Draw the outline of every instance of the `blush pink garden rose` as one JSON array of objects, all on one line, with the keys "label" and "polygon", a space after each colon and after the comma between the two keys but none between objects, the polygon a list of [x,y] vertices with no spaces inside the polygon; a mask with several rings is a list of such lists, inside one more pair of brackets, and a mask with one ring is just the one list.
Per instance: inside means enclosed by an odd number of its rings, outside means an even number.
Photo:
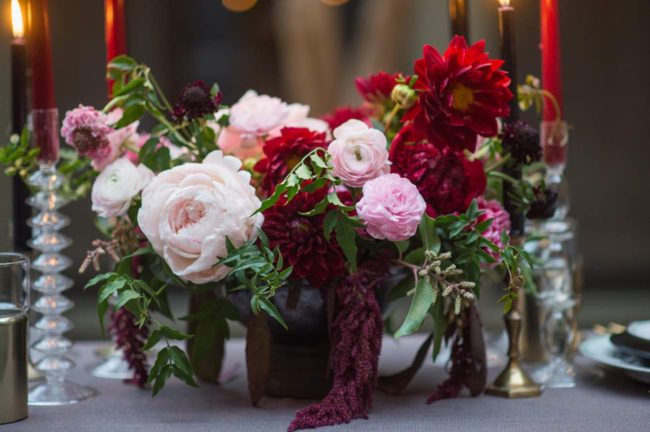
[{"label": "blush pink garden rose", "polygon": [[362,120],[350,119],[333,131],[335,140],[331,142],[328,148],[333,168],[333,174],[341,179],[345,185],[352,187],[361,187],[368,181],[388,173],[390,169],[389,154],[387,150],[387,139],[381,131],[370,127]]},{"label": "blush pink garden rose", "polygon": [[102,217],[111,217],[124,215],[127,211],[131,203],[132,198],[139,194],[155,175],[150,169],[143,165],[136,166],[128,158],[123,157],[108,165],[98,176],[94,181],[91,194],[92,210]]},{"label": "blush pink garden rose", "polygon": [[329,124],[323,120],[317,118],[309,117],[310,106],[302,104],[294,103],[289,105],[288,104],[289,114],[286,120],[279,129],[278,127],[269,134],[275,136],[279,136],[281,127],[294,127],[306,128],[316,132],[329,132]]},{"label": "blush pink garden rose", "polygon": [[228,274],[230,268],[217,264],[219,259],[227,255],[226,237],[237,247],[255,238],[263,222],[263,216],[259,214],[251,216],[261,204],[250,184],[250,173],[240,170],[242,162],[234,156],[224,156],[222,151],[214,151],[207,156],[202,163],[187,163],[159,173],[142,192],[142,205],[138,214],[138,224],[156,252],[161,255],[174,273],[184,280],[199,284],[220,280]]},{"label": "blush pink garden rose", "polygon": [[401,177],[397,174],[386,174],[367,182],[363,187],[363,196],[356,206],[358,216],[365,223],[368,234],[377,239],[387,239],[391,241],[402,241],[408,239],[414,235],[426,209],[426,204],[415,185],[405,178]]},{"label": "blush pink garden rose", "polygon": [[[229,126],[220,131],[218,145],[224,152],[235,155],[241,159],[261,156],[261,149],[266,135],[285,124],[290,114],[289,106],[279,98],[266,95],[260,95],[253,90],[249,90],[229,109]],[[215,117],[219,118],[223,113],[216,113]]]}]

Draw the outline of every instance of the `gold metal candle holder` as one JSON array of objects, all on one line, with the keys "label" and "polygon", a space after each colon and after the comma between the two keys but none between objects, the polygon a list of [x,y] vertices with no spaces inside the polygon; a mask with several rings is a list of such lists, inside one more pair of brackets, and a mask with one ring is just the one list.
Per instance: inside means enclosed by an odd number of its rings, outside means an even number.
[{"label": "gold metal candle holder", "polygon": [[[520,361],[520,335],[522,328],[522,317],[520,311],[521,301],[514,301],[511,310],[504,317],[505,325],[509,341],[508,356],[508,362],[506,366],[491,385],[487,387],[485,393],[491,395],[508,398],[518,398],[537,397],[541,395],[542,391],[540,385],[535,383],[521,366]],[[520,281],[514,288],[518,296],[521,295],[522,289]]]}]

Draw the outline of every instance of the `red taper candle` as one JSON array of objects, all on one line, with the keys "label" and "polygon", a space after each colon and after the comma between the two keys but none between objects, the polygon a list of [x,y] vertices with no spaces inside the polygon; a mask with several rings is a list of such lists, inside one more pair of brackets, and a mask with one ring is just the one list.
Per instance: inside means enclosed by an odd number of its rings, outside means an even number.
[{"label": "red taper candle", "polygon": [[[558,0],[540,0],[541,9],[540,14],[542,64],[542,87],[553,95],[557,101],[561,112],[563,107],[561,71],[561,58],[559,24],[559,9]],[[551,101],[545,99],[543,111],[543,120],[551,122],[561,118],[562,112],[558,113]]]},{"label": "red taper candle", "polygon": [[44,109],[55,108],[54,86],[53,75],[48,6],[48,0],[30,0],[30,7],[29,11],[30,21],[28,40],[28,47],[30,52],[32,73],[32,109]]},{"label": "red taper candle", "polygon": [[[106,53],[106,60],[107,64],[114,58],[120,55],[126,54],[126,29],[125,4],[125,0],[105,0],[105,31]],[[108,89],[109,97],[111,96],[113,83],[112,80],[108,80]]]}]

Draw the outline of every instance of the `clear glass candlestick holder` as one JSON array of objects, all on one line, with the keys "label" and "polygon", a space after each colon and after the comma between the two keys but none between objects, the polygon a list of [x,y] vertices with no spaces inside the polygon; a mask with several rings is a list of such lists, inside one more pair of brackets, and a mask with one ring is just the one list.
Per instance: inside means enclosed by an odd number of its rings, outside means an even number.
[{"label": "clear glass candlestick holder", "polygon": [[[73,286],[73,281],[61,273],[72,265],[72,259],[62,254],[62,250],[71,245],[73,241],[58,231],[69,224],[69,219],[59,211],[68,201],[61,192],[64,178],[56,169],[56,161],[49,158],[42,158],[39,164],[39,169],[30,177],[29,182],[34,191],[28,202],[36,209],[36,215],[30,220],[33,230],[33,236],[29,246],[40,253],[33,261],[32,268],[40,273],[32,285],[33,290],[41,294],[34,302],[32,309],[42,315],[33,325],[34,334],[39,334],[31,346],[40,356],[35,368],[45,376],[45,380],[31,388],[28,397],[29,405],[66,405],[76,403],[92,396],[95,392],[88,388],[68,381],[65,376],[76,364],[66,355],[73,343],[62,335],[74,326],[63,314],[75,305],[62,293]],[[54,128],[35,128],[31,129],[35,144],[44,140],[39,134],[51,134],[47,142],[58,147],[58,131]],[[57,119],[50,119],[43,124],[58,125]],[[57,117],[59,113],[54,109],[47,114]],[[57,151],[50,149],[48,155],[57,155]]]}]

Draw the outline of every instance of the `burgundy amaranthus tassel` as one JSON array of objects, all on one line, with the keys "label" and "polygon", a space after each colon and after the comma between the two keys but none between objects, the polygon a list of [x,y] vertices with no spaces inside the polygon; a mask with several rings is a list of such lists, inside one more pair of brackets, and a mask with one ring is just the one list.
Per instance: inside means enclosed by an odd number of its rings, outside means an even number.
[{"label": "burgundy amaranthus tassel", "polygon": [[125,382],[138,385],[139,387],[144,388],[148,379],[148,368],[147,357],[142,349],[148,337],[149,332],[148,327],[144,326],[140,329],[135,321],[135,316],[125,308],[121,308],[111,312],[111,323],[109,329],[111,333],[114,337],[116,346],[123,350],[125,360],[129,363],[129,369],[134,371],[133,378],[125,380]]},{"label": "burgundy amaranthus tassel", "polygon": [[372,394],[377,382],[379,356],[381,348],[383,329],[383,321],[375,293],[375,288],[382,282],[383,274],[377,260],[361,269],[355,274],[341,280],[336,289],[337,303],[337,314],[332,325],[332,356],[333,382],[331,390],[323,400],[297,412],[295,419],[289,426],[288,431],[292,432],[297,430],[346,423],[356,418],[366,418],[372,403]]},{"label": "burgundy amaranthus tassel", "polygon": [[470,326],[467,314],[465,314],[462,327],[456,336],[452,347],[451,358],[452,365],[449,373],[449,377],[441,384],[436,389],[427,400],[427,405],[439,400],[458,397],[464,386],[469,388],[470,371],[473,366],[473,362],[471,349]]}]

